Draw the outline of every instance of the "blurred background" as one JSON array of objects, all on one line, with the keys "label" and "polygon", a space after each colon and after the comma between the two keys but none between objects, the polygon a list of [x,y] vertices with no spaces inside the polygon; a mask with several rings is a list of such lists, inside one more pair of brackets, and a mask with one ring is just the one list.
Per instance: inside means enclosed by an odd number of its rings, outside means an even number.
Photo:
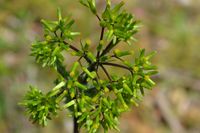
[{"label": "blurred background", "polygon": [[[159,53],[153,59],[154,64],[159,65],[159,74],[154,78],[157,84],[152,91],[147,92],[139,107],[133,107],[132,111],[123,114],[120,120],[120,125],[121,133],[200,133],[200,51],[200,0],[126,0],[126,8],[135,15],[137,19],[141,20],[143,25],[140,31],[136,36],[138,41],[130,47],[136,50],[141,47],[147,49],[147,51],[155,50]],[[24,114],[24,109],[16,104],[21,101],[30,84],[41,88],[44,92],[52,88],[56,75],[54,71],[50,69],[43,68],[39,65],[35,63],[33,57],[29,57],[31,43],[36,39],[41,39],[43,31],[40,22],[41,18],[48,19],[56,19],[56,8],[60,6],[63,11],[63,15],[71,15],[76,21],[74,29],[82,33],[81,38],[91,38],[94,44],[100,33],[100,28],[97,24],[97,19],[84,7],[79,4],[77,0],[0,0],[0,133],[72,133],[72,122],[71,118],[67,116],[67,112],[61,112],[57,118],[49,122],[48,126],[44,128],[32,124]],[[97,0],[99,9],[104,8],[104,0]],[[129,47],[120,47],[120,49],[126,49]],[[66,60],[70,63],[70,57]],[[117,0],[113,0],[113,2],[120,2]],[[79,38],[75,41],[79,42]]]}]

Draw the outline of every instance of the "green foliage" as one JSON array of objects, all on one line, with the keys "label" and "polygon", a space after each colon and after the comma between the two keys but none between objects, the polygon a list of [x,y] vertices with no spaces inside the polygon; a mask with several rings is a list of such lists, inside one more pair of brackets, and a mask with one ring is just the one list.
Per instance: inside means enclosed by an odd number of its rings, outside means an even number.
[{"label": "green foliage", "polygon": [[62,63],[64,59],[62,52],[68,50],[69,46],[63,43],[67,43],[62,41],[66,40],[69,41],[73,40],[73,36],[80,34],[77,32],[72,32],[71,29],[72,24],[73,26],[74,21],[69,18],[66,18],[62,19],[60,9],[58,9],[58,21],[49,21],[43,20],[41,21],[43,25],[44,29],[44,36],[45,40],[43,41],[38,41],[32,44],[31,55],[36,57],[36,61],[39,63],[41,63],[43,67],[48,66],[50,66],[57,67],[56,63],[58,62]]},{"label": "green foliage", "polygon": [[95,0],[79,0],[81,4],[87,7],[91,10],[92,13],[96,15],[97,13],[96,7],[96,3]]},{"label": "green foliage", "polygon": [[56,97],[51,97],[47,95],[44,95],[41,91],[36,88],[30,87],[30,90],[26,95],[24,99],[23,103],[20,103],[28,110],[26,111],[32,121],[35,123],[35,122],[43,126],[46,126],[47,124],[47,119],[51,119],[52,115],[57,115],[57,111],[59,108],[59,106],[57,102],[56,101]]},{"label": "green foliage", "polygon": [[[138,103],[144,94],[144,89],[151,89],[155,84],[150,77],[157,73],[156,66],[152,65],[150,61],[155,52],[146,55],[144,49],[139,50],[139,55],[133,56],[133,51],[122,51],[113,48],[122,41],[130,43],[130,40],[133,40],[133,35],[138,31],[138,25],[136,20],[134,20],[133,16],[124,10],[122,10],[123,2],[116,5],[111,8],[111,2],[108,0],[106,2],[106,7],[102,14],[102,17],[99,17],[97,12],[95,0],[80,0],[81,4],[89,8],[92,13],[96,16],[102,29],[99,42],[96,48],[96,54],[88,49],[92,43],[88,40],[80,42],[81,48],[80,50],[70,43],[73,39],[73,36],[79,34],[76,32],[72,32],[71,27],[74,21],[68,18],[62,18],[60,10],[58,10],[58,21],[51,21],[41,20],[44,27],[44,41],[38,41],[32,44],[31,55],[34,56],[37,62],[42,64],[43,67],[52,67],[60,74],[59,78],[55,81],[56,85],[51,91],[46,94],[44,94],[36,88],[31,87],[31,89],[26,95],[22,104],[26,109],[29,116],[32,121],[44,126],[47,124],[47,119],[48,119],[57,114],[58,109],[69,109],[74,117],[76,118],[79,129],[85,127],[89,133],[95,133],[101,126],[106,133],[110,129],[115,129],[119,131],[118,124],[118,119],[121,113],[129,110],[132,104],[138,107]],[[65,70],[63,51],[72,53],[73,56],[79,56],[78,60],[74,62],[70,70]],[[112,75],[106,70],[106,66],[117,67],[128,71],[130,73],[121,77],[117,75]],[[132,56],[135,60],[130,62],[122,58],[125,56]],[[99,69],[102,69],[107,78],[102,78],[99,74]],[[114,63],[114,61],[120,61],[120,63]],[[112,49],[115,52],[111,52]]]},{"label": "green foliage", "polygon": [[100,22],[100,23],[102,27],[106,27],[108,29],[106,33],[108,39],[111,39],[113,36],[114,40],[112,41],[116,41],[118,39],[122,41],[126,41],[126,42],[130,39],[134,40],[133,35],[138,31],[138,27],[137,22],[132,15],[133,14],[128,13],[124,10],[120,9],[123,7],[124,3],[125,2],[121,2],[115,6],[112,8],[111,9],[110,4],[107,4],[106,8],[102,15],[102,19]]}]

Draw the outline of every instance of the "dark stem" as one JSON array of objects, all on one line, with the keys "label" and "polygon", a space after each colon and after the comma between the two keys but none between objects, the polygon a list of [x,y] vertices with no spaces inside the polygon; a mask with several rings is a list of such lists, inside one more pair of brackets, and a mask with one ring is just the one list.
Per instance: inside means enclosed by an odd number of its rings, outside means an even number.
[{"label": "dark stem", "polygon": [[[72,45],[71,45],[67,42],[65,41],[63,41],[61,42],[69,46],[69,48],[75,51],[76,52],[82,52],[80,50]],[[83,56],[88,63],[91,64],[93,62],[86,56],[88,55],[85,55]],[[56,32],[55,31],[54,33],[57,38],[58,36]],[[62,34],[63,34],[61,31],[61,36],[62,38]],[[98,16],[98,15],[97,14],[97,16]]]},{"label": "dark stem", "polygon": [[129,72],[133,75],[132,69],[129,67],[123,65],[112,63],[104,62],[106,63],[100,63],[103,65],[113,66],[125,69],[129,71],[131,71]]},{"label": "dark stem", "polygon": [[102,27],[100,39],[100,42],[103,38],[104,34],[104,29],[106,28]]},{"label": "dark stem", "polygon": [[124,60],[119,57],[118,57],[115,55],[110,56],[113,57],[119,60],[124,63]]},{"label": "dark stem", "polygon": [[116,43],[115,42],[114,44],[112,39],[111,41],[103,51],[100,56],[100,57],[105,55],[106,54],[115,46],[117,45],[115,44],[119,43],[119,41],[117,38]]},{"label": "dark stem", "polygon": [[60,74],[64,79],[68,80],[69,74],[66,70],[64,66],[58,61],[57,61],[56,65],[57,63],[57,70],[59,74],[60,72]]},{"label": "dark stem", "polygon": [[101,20],[101,19],[97,13],[96,16],[97,17],[100,22]]},{"label": "dark stem", "polygon": [[106,69],[103,65],[100,65],[106,75],[111,82],[112,80],[109,74]]},{"label": "dark stem", "polygon": [[[74,50],[76,52],[82,52],[80,50],[72,45],[71,45],[68,43],[64,41],[62,42],[67,45],[68,45],[70,49]],[[84,55],[83,58],[90,64],[93,62],[86,56],[88,55]]]},{"label": "dark stem", "polygon": [[74,116],[74,121],[73,119],[74,123],[74,132],[72,133],[81,133],[79,131],[78,122],[77,124],[78,119]]}]

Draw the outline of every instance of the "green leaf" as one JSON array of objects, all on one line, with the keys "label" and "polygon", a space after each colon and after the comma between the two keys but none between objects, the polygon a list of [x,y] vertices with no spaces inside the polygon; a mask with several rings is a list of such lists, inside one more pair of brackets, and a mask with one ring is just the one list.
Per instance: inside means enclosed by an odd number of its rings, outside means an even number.
[{"label": "green leaf", "polygon": [[[70,29],[74,23],[75,21],[74,20],[70,20],[65,27],[65,29]],[[79,33],[78,31],[77,34]]]},{"label": "green leaf", "polygon": [[110,0],[106,0],[106,5],[110,7],[111,5],[111,1]]},{"label": "green leaf", "polygon": [[88,0],[88,2],[90,9],[94,15],[95,13],[96,15],[97,10],[96,12],[96,5],[95,0]]},{"label": "green leaf", "polygon": [[111,106],[107,99],[108,98],[103,98],[102,100],[104,105],[108,107],[109,108],[111,108]]},{"label": "green leaf", "polygon": [[115,14],[120,11],[121,7],[125,4],[124,3],[122,0],[120,3],[115,6],[112,10],[112,13]]},{"label": "green leaf", "polygon": [[117,57],[121,57],[133,54],[135,52],[131,51],[121,51],[117,49],[113,51],[115,52],[114,53]]},{"label": "green leaf", "polygon": [[157,68],[157,66],[151,65],[144,64],[146,65],[143,66],[144,70],[156,70]]},{"label": "green leaf", "polygon": [[140,91],[143,96],[144,96],[144,89],[141,87],[140,86]]},{"label": "green leaf", "polygon": [[158,52],[154,51],[152,52],[145,57],[147,61],[148,60],[150,59]]},{"label": "green leaf", "polygon": [[139,57],[141,58],[145,56],[145,49],[140,49],[140,56]]},{"label": "green leaf", "polygon": [[63,81],[61,82],[52,89],[53,90],[57,90],[63,87],[63,85],[64,87],[66,83]]},{"label": "green leaf", "polygon": [[77,69],[79,65],[79,62],[76,61],[73,65],[70,71],[70,76],[73,77],[74,77]]},{"label": "green leaf", "polygon": [[62,107],[64,108],[68,108],[76,103],[75,100],[73,100],[69,102]]},{"label": "green leaf", "polygon": [[149,78],[147,78],[145,79],[150,86],[154,86],[155,84],[156,83]]},{"label": "green leaf", "polygon": [[103,49],[104,41],[102,39],[97,47],[97,51],[101,51]]},{"label": "green leaf", "polygon": [[96,58],[91,52],[87,52],[87,54],[88,58],[94,62],[96,62]]},{"label": "green leaf", "polygon": [[76,92],[74,87],[73,87],[71,88],[70,89],[70,97],[73,98],[75,97]]},{"label": "green leaf", "polygon": [[60,47],[57,47],[53,50],[52,55],[54,56],[58,54],[58,52],[61,52]]},{"label": "green leaf", "polygon": [[125,109],[126,111],[128,108],[128,107],[124,100],[124,99],[121,94],[122,93],[117,93],[117,96],[121,102]]},{"label": "green leaf", "polygon": [[54,31],[53,30],[52,24],[51,24],[47,21],[42,19],[41,22],[43,24],[44,28],[50,31]]},{"label": "green leaf", "polygon": [[61,95],[57,97],[56,100],[57,103],[61,102],[66,96],[67,93],[69,93],[65,90],[62,94],[59,94]]},{"label": "green leaf", "polygon": [[83,90],[87,90],[88,88],[84,85],[76,81],[74,84],[79,88]]},{"label": "green leaf", "polygon": [[107,21],[111,19],[111,12],[110,7],[106,7],[105,11],[103,12],[102,17],[105,21],[101,21],[105,23],[105,26],[109,25],[107,23]]},{"label": "green leaf", "polygon": [[57,12],[58,20],[61,21],[62,20],[61,9],[59,8],[57,8]]},{"label": "green leaf", "polygon": [[112,29],[108,31],[106,35],[106,36],[108,40],[112,38],[114,31]]},{"label": "green leaf", "polygon": [[70,35],[73,36],[80,35],[80,32],[71,32]]},{"label": "green leaf", "polygon": [[83,5],[87,7],[89,7],[88,3],[86,2],[84,1],[86,0],[79,0],[79,2]]},{"label": "green leaf", "polygon": [[130,94],[132,94],[132,91],[126,83],[123,83],[123,88]]},{"label": "green leaf", "polygon": [[146,73],[146,75],[150,75],[149,76],[158,74],[158,71],[150,71]]}]

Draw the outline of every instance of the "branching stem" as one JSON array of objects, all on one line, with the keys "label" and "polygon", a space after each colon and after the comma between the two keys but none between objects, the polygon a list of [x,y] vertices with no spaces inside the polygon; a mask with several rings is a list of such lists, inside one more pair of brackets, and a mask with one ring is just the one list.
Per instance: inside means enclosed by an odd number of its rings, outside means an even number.
[{"label": "branching stem", "polygon": [[78,122],[77,124],[78,119],[74,116],[74,121],[73,119],[74,125],[74,133],[81,133],[79,131]]},{"label": "branching stem", "polygon": [[132,76],[133,74],[132,69],[129,67],[123,65],[112,63],[105,62],[100,64],[104,65],[113,66],[125,69],[131,72]]},{"label": "branching stem", "polygon": [[118,38],[114,44],[112,39],[109,44],[107,46],[102,52],[100,56],[101,57],[108,53],[108,51],[109,53],[111,49],[119,43],[119,42]]},{"label": "branching stem", "polygon": [[[82,52],[80,50],[72,45],[71,45],[68,43],[64,41],[62,42],[67,45],[68,45],[70,49],[74,50],[76,52]],[[86,56],[88,55],[84,55],[83,58],[90,64],[93,62]]]},{"label": "branching stem", "polygon": [[97,13],[96,16],[97,17],[100,22],[101,20],[101,19]]},{"label": "branching stem", "polygon": [[112,80],[109,74],[106,69],[103,65],[100,65],[106,75],[111,82]]}]

